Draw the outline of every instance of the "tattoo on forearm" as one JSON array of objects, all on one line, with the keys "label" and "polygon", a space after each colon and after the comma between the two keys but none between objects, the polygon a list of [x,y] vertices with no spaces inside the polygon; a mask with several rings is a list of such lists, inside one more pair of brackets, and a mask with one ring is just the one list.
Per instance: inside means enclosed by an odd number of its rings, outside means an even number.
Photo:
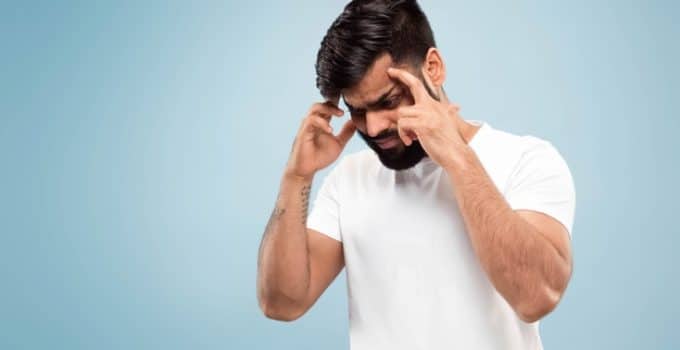
[{"label": "tattoo on forearm", "polygon": [[264,231],[263,235],[261,239],[260,246],[258,250],[258,267],[259,267],[261,259],[263,247],[264,247],[265,241],[276,221],[278,221],[281,217],[286,211],[286,208],[279,207],[279,203],[278,197],[276,201],[275,207],[272,212],[269,219]]},{"label": "tattoo on forearm", "polygon": [[286,212],[286,209],[284,208],[279,207],[277,203],[270,216],[269,220],[265,229],[265,235],[270,231],[275,221],[279,220],[282,215]]},{"label": "tattoo on forearm", "polygon": [[308,215],[309,197],[311,189],[311,185],[308,184],[303,187],[301,191],[302,201],[302,211],[301,209],[303,222],[307,222],[306,221]]},{"label": "tattoo on forearm", "polygon": [[[262,237],[258,253],[258,267],[262,256],[262,251],[269,234],[274,228],[275,224],[277,224],[282,216],[287,212],[286,208],[281,207],[279,203],[280,199],[281,198],[277,198],[275,206],[271,214]],[[309,199],[311,188],[311,183],[303,187],[300,192],[301,198],[301,211],[303,226],[306,222],[306,220],[308,213]]]}]

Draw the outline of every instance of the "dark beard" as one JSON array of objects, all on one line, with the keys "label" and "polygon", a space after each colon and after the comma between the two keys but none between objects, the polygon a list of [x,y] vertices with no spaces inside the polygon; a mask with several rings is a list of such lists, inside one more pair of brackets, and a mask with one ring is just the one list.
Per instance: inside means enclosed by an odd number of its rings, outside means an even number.
[{"label": "dark beard", "polygon": [[400,145],[394,147],[386,150],[379,147],[373,140],[381,139],[385,137],[395,136],[398,137],[398,133],[395,131],[390,132],[386,131],[372,138],[357,129],[358,133],[367,144],[378,156],[382,164],[389,169],[398,170],[402,170],[410,168],[414,166],[427,155],[417,139],[409,146],[405,146],[400,140]]}]

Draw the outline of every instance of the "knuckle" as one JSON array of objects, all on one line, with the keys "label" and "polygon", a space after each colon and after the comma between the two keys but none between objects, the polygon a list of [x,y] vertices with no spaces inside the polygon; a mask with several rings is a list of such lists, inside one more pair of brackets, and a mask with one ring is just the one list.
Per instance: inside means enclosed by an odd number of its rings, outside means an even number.
[{"label": "knuckle", "polygon": [[311,125],[316,125],[318,123],[317,120],[318,117],[312,114],[306,118],[305,122],[308,126]]},{"label": "knuckle", "polygon": [[325,128],[328,124],[323,118],[317,117],[314,120],[314,125],[315,125],[321,128]]},{"label": "knuckle", "polygon": [[308,115],[309,114],[313,114],[317,113],[321,110],[322,110],[324,106],[323,103],[318,102],[316,103],[315,103],[310,107]]}]

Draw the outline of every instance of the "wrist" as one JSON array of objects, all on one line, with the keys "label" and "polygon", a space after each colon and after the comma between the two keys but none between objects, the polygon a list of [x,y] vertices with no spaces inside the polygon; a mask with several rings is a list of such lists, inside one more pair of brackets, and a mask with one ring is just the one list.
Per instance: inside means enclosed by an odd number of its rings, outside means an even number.
[{"label": "wrist", "polygon": [[312,182],[313,180],[314,174],[306,175],[301,175],[289,170],[285,170],[283,176],[283,181],[301,184],[307,184]]},{"label": "wrist", "polygon": [[472,164],[472,160],[476,155],[473,149],[466,144],[460,144],[454,152],[452,152],[447,162],[441,167],[448,173],[453,175],[456,174],[460,174],[464,173],[469,169]]}]

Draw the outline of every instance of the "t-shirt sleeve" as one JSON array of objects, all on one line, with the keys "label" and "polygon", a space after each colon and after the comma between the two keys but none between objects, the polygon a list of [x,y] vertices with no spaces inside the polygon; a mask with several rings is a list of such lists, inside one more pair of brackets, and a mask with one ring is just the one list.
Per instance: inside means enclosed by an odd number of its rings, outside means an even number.
[{"label": "t-shirt sleeve", "polygon": [[313,203],[312,209],[307,219],[307,228],[315,230],[332,238],[338,241],[342,241],[340,226],[339,215],[340,204],[339,199],[339,186],[338,182],[340,175],[342,162],[339,162],[328,174],[324,179]]},{"label": "t-shirt sleeve", "polygon": [[523,209],[541,212],[554,218],[563,224],[571,237],[575,208],[575,192],[572,175],[564,159],[551,143],[542,140],[534,145],[523,154],[510,177],[505,197],[510,206],[514,210]]}]

